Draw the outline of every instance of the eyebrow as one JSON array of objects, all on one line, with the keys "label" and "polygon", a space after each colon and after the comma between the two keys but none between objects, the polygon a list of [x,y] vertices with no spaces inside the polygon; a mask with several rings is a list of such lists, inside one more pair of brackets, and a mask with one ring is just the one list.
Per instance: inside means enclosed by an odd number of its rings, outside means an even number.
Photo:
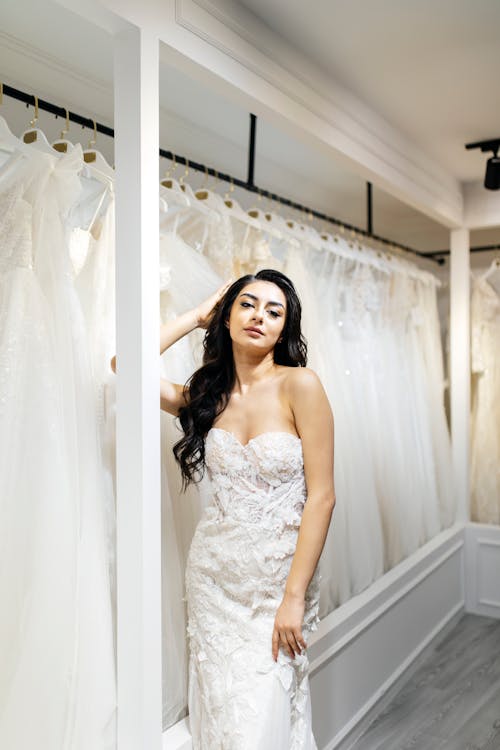
[{"label": "eyebrow", "polygon": [[[243,292],[239,295],[242,296],[247,296],[256,301],[260,300],[259,299],[256,295],[249,293]],[[275,301],[270,301],[266,304],[274,305],[275,306],[279,306],[285,309],[285,307],[282,303]]]}]

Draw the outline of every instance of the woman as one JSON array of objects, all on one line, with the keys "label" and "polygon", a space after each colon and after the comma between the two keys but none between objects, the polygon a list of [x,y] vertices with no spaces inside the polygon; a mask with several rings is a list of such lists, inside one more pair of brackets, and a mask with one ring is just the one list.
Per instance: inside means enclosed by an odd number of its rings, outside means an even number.
[{"label": "woman", "polygon": [[186,593],[190,653],[189,668],[189,718],[194,750],[316,750],[312,729],[306,649],[308,634],[318,626],[319,574],[317,567],[335,504],[333,476],[333,418],[328,399],[316,374],[306,367],[306,345],[300,330],[301,306],[293,284],[281,272],[267,269],[225,285],[202,304],[161,327],[160,352],[197,327],[205,329],[203,364],[185,386],[161,380],[161,408],[179,418],[185,436],[173,447],[186,485],[199,479],[206,466],[212,484],[213,504],[206,508],[193,537],[186,566]]},{"label": "woman", "polygon": [[306,345],[300,330],[301,306],[291,280],[276,270],[263,270],[227,284],[199,306],[161,327],[161,353],[197,326],[205,329],[203,366],[195,372],[186,386],[161,380],[161,408],[179,417],[185,436],[173,447],[186,484],[198,480],[206,465],[212,483],[213,503],[207,508],[194,534],[187,562],[186,585],[190,655],[189,680],[189,718],[194,750],[313,750],[316,746],[312,732],[306,650],[308,634],[318,626],[319,574],[317,567],[335,504],[333,476],[333,417],[328,400],[316,373],[306,368]]}]

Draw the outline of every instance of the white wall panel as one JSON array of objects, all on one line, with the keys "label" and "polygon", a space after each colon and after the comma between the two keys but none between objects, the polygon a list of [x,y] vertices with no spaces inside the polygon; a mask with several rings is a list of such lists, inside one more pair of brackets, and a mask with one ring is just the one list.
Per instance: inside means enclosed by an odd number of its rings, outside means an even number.
[{"label": "white wall panel", "polygon": [[467,595],[466,608],[470,613],[492,617],[500,618],[500,527],[475,523],[469,523],[466,529],[466,547],[467,551],[466,584]]}]

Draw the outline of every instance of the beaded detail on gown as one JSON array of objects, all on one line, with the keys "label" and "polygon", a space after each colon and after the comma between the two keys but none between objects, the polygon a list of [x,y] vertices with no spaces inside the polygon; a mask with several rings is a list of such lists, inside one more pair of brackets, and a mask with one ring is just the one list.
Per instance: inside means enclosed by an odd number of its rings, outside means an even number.
[{"label": "beaded detail on gown", "polygon": [[[277,663],[272,659],[272,634],[276,612],[281,602],[296,545],[306,494],[301,440],[288,432],[264,432],[243,446],[232,433],[213,427],[206,437],[206,465],[212,485],[213,501],[204,511],[191,543],[186,570],[186,592],[190,654],[189,669],[189,720],[194,750],[317,750],[312,731],[307,651],[292,658],[280,648]],[[320,572],[317,567],[306,593],[302,633],[306,641],[318,624]]]}]

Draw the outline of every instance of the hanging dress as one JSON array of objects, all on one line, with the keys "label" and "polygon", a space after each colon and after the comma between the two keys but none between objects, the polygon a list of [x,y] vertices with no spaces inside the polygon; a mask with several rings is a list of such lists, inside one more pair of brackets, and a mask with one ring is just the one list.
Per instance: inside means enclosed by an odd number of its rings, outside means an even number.
[{"label": "hanging dress", "polygon": [[111,750],[115,743],[115,679],[110,594],[103,518],[100,468],[85,328],[72,283],[65,220],[80,191],[81,148],[59,158],[21,146],[0,169],[0,313],[1,371],[0,400],[3,412],[0,424],[0,596],[3,614],[0,620],[0,746],[20,750],[49,746],[52,750]]},{"label": "hanging dress", "polygon": [[472,408],[471,437],[471,516],[472,521],[500,525],[500,357],[499,353],[500,339],[500,296],[486,278],[474,279],[471,308],[472,338],[472,369],[474,374]]}]

